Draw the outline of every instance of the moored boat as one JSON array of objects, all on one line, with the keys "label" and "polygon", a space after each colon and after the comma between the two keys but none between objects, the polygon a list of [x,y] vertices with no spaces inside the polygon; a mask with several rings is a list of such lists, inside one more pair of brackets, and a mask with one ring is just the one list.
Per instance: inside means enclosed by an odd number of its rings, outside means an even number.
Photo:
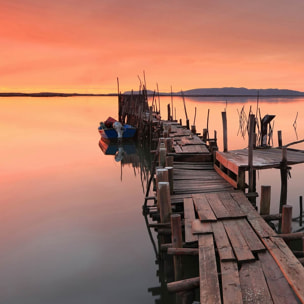
[{"label": "moored boat", "polygon": [[122,125],[122,124],[111,117],[109,117],[106,121],[102,122],[100,122],[100,127],[99,125],[98,130],[102,138],[109,139],[110,139],[131,138],[135,136],[136,130],[136,128],[130,125],[126,124]]}]

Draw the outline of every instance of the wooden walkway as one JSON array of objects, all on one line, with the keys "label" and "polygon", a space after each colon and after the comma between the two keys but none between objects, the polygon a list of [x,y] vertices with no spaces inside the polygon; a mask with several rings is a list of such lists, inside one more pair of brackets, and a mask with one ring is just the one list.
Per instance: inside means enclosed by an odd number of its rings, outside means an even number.
[{"label": "wooden walkway", "polygon": [[[171,196],[171,204],[183,203],[185,235],[184,240],[187,245],[197,244],[199,255],[199,269],[200,303],[293,303],[304,303],[304,269],[302,265],[293,254],[282,238],[277,235],[255,210],[248,200],[243,192],[236,190],[215,171],[211,161],[193,161],[193,158],[187,158],[182,161],[174,161],[174,192]],[[190,134],[190,131],[173,124],[170,135],[173,139],[174,155],[175,160],[180,160],[182,156],[198,155],[207,158],[211,156],[205,144],[198,136]],[[229,154],[230,158],[225,155],[226,163],[222,153],[217,152],[217,161],[236,174],[239,168],[248,164],[248,159],[242,149]],[[255,150],[254,159],[255,168],[268,167],[271,160],[279,163],[281,156],[281,150],[276,151],[272,150]],[[287,152],[289,161],[304,162],[304,153],[302,161],[299,153]],[[275,166],[271,162],[271,167]]]}]

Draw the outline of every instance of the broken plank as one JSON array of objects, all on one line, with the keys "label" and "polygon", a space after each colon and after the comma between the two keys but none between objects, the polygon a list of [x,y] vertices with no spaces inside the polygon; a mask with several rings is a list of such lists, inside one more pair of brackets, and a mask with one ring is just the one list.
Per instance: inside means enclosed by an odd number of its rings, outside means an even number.
[{"label": "broken plank", "polygon": [[266,303],[268,304],[273,303],[263,272],[259,261],[254,261],[254,262],[242,264],[240,271],[240,281],[243,299],[243,303]]},{"label": "broken plank", "polygon": [[274,303],[279,304],[283,304],[287,303],[290,304],[294,304],[298,303],[298,302],[290,286],[275,261],[272,257],[269,252],[265,252],[257,253],[268,285]]},{"label": "broken plank", "polygon": [[221,261],[220,266],[221,264],[221,275],[223,299],[223,303],[226,304],[239,304],[243,303],[242,296],[239,274],[238,270],[238,266],[236,262],[229,261],[225,262]]},{"label": "broken plank", "polygon": [[192,234],[192,222],[195,218],[195,214],[193,202],[192,198],[184,198],[184,210],[185,230],[185,242],[193,242],[198,241],[198,237]]},{"label": "broken plank", "polygon": [[211,223],[216,245],[217,250],[221,261],[231,261],[236,260],[235,256],[234,254],[230,243],[224,227],[222,223],[223,222],[218,221],[217,222],[213,222]]},{"label": "broken plank", "polygon": [[232,247],[238,261],[241,262],[254,260],[255,258],[252,253],[246,241],[240,231],[237,225],[235,220],[224,220],[223,223],[229,239],[232,245]]},{"label": "broken plank", "polygon": [[215,253],[213,238],[212,234],[199,235],[199,257],[200,279],[200,302],[207,304],[221,304],[221,299],[219,286],[218,275]]},{"label": "broken plank", "polygon": [[216,217],[205,196],[198,194],[193,194],[192,197],[194,201],[195,207],[201,221],[215,221],[217,220]]}]

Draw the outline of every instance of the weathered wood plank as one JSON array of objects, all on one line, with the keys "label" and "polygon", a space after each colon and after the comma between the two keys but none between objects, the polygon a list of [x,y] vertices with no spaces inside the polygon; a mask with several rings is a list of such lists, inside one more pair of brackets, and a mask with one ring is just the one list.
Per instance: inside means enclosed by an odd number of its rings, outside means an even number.
[{"label": "weathered wood plank", "polygon": [[303,286],[304,278],[304,269],[302,265],[293,254],[286,244],[281,238],[277,237],[272,237],[268,238],[263,238],[262,240],[265,245],[276,262],[283,274],[298,297],[303,304],[304,302],[304,284]]},{"label": "weathered wood plank", "polygon": [[221,304],[221,299],[219,286],[218,275],[215,253],[214,246],[213,238],[212,234],[199,235],[199,256],[200,278],[200,302],[207,304]]},{"label": "weathered wood plank", "polygon": [[240,271],[240,281],[243,299],[243,303],[273,303],[263,272],[259,261],[254,261],[254,262],[242,264]]},{"label": "weathered wood plank", "polygon": [[239,274],[238,270],[238,266],[236,262],[228,262],[230,261],[225,262],[221,261],[220,265],[221,265],[222,290],[223,298],[223,303],[226,304],[239,304],[243,303],[242,296]]},{"label": "weathered wood plank", "polygon": [[208,202],[217,218],[218,219],[229,218],[229,214],[226,208],[221,201],[217,194],[218,193],[207,193],[209,194],[205,194],[205,196],[208,201]]},{"label": "weathered wood plank", "polygon": [[192,234],[209,234],[213,232],[212,230],[211,223],[209,222],[202,222],[198,219],[196,219],[192,221]]},{"label": "weathered wood plank", "polygon": [[195,207],[201,221],[215,221],[217,220],[215,215],[207,200],[204,196],[197,194],[193,194],[192,197],[194,201]]},{"label": "weathered wood plank", "polygon": [[234,200],[229,192],[221,192],[223,193],[218,193],[218,196],[221,200],[224,206],[225,206],[229,213],[229,217],[232,218],[244,217],[246,216],[244,212],[242,211],[240,207],[235,200]]},{"label": "weathered wood plank", "polygon": [[195,214],[193,202],[192,198],[184,198],[184,210],[185,230],[185,242],[193,242],[198,241],[198,237],[192,234],[192,222],[195,218]]},{"label": "weathered wood plank", "polygon": [[255,258],[252,253],[246,241],[240,231],[235,220],[224,220],[223,223],[229,239],[232,245],[232,247],[238,261],[241,262],[255,260]]},{"label": "weathered wood plank", "polygon": [[272,257],[269,252],[265,251],[267,252],[262,252],[258,253],[258,255],[269,289],[274,303],[279,304],[283,304],[287,303],[290,304],[294,304],[298,303],[298,302],[290,286],[275,261]]},{"label": "weathered wood plank", "polygon": [[262,242],[256,234],[252,227],[251,227],[246,219],[238,219],[236,223],[237,223],[238,226],[240,231],[245,239],[251,251],[256,252],[262,251],[266,250],[266,249]]},{"label": "weathered wood plank", "polygon": [[236,181],[230,177],[225,173],[215,164],[214,163],[214,168],[217,173],[224,179],[229,183],[235,188],[237,188],[237,181]]},{"label": "weathered wood plank", "polygon": [[236,260],[236,259],[231,246],[229,240],[222,222],[218,221],[217,222],[213,222],[211,223],[217,249],[219,256],[221,261],[232,261]]}]

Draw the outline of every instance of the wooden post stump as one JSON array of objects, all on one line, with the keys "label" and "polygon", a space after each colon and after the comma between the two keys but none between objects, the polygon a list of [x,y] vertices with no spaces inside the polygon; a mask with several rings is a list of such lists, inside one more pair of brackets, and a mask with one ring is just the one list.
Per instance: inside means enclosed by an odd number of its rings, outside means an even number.
[{"label": "wooden post stump", "polygon": [[170,190],[169,182],[159,182],[157,186],[158,196],[158,203],[160,210],[160,219],[161,223],[165,223],[170,222],[171,209],[171,205]]},{"label": "wooden post stump", "polygon": [[260,208],[260,214],[263,215],[269,215],[270,213],[271,192],[271,186],[262,185],[261,187],[261,191]]},{"label": "wooden post stump", "polygon": [[[172,240],[172,244],[173,248],[181,248],[183,244],[182,237],[181,220],[181,216],[178,214],[172,214],[171,216],[171,220]],[[181,256],[174,256],[173,259],[174,263],[174,267],[175,281],[181,280],[182,278],[182,269]]]},{"label": "wooden post stump", "polygon": [[290,205],[284,205],[282,209],[282,222],[281,233],[286,234],[291,233],[292,229],[292,206]]}]

